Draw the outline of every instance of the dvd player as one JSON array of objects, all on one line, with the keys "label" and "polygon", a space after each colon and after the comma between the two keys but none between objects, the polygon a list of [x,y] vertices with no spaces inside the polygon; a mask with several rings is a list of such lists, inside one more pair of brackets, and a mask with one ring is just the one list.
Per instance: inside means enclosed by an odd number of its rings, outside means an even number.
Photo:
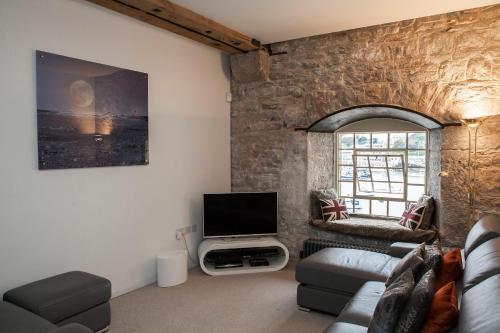
[{"label": "dvd player", "polygon": [[215,261],[215,266],[213,266],[217,269],[230,268],[242,267],[243,265],[243,261],[238,259],[234,259],[232,260],[220,260]]}]

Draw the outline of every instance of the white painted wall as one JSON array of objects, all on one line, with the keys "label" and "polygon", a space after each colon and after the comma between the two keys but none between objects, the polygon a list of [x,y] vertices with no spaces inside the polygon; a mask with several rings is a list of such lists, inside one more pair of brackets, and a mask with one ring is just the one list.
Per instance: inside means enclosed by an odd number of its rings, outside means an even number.
[{"label": "white painted wall", "polygon": [[[190,249],[195,252],[201,235],[202,192],[230,191],[230,136],[229,104],[225,103],[225,94],[230,88],[223,56],[213,49],[81,0],[1,0],[0,23],[0,292],[34,280],[73,269],[84,270],[109,278],[112,282],[114,295],[154,282],[156,278],[155,255],[163,250],[180,248],[184,245],[175,239],[175,229],[195,223],[199,224],[198,233],[189,237]],[[37,171],[36,126],[35,64],[34,53],[36,49],[149,73],[149,114],[150,166],[96,168],[44,171]]]}]

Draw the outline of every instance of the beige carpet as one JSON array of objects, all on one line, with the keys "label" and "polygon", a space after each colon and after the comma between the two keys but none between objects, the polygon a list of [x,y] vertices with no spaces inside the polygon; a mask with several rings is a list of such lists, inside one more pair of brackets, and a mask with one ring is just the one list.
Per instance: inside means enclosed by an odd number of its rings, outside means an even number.
[{"label": "beige carpet", "polygon": [[188,281],[182,285],[166,288],[161,288],[151,285],[113,299],[111,303],[112,311],[112,322],[111,329],[113,333],[139,332],[144,333],[166,333],[170,332],[185,333],[286,333],[295,332],[320,333],[335,320],[333,316],[314,312],[304,312],[297,309],[296,302],[296,285],[293,266],[277,272],[213,277],[203,274],[200,269],[190,270]]}]

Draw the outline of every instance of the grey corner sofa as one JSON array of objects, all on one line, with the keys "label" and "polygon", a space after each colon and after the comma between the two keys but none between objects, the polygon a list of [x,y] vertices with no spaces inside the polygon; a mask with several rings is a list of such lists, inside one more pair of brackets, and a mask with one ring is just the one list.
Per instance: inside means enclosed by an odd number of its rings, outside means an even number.
[{"label": "grey corner sofa", "polygon": [[[402,257],[417,245],[409,243],[394,243],[389,255],[367,251],[337,248],[324,249],[300,261],[296,269],[296,279],[299,283],[297,291],[297,302],[300,307],[329,313],[337,316],[336,320],[323,333],[356,333],[367,332],[368,327],[377,303],[385,289],[385,280]],[[457,285],[460,310],[459,321],[456,331],[462,333],[487,333],[500,332],[500,250],[500,215],[491,215],[480,218],[468,234],[462,256],[464,260],[464,275]]]}]

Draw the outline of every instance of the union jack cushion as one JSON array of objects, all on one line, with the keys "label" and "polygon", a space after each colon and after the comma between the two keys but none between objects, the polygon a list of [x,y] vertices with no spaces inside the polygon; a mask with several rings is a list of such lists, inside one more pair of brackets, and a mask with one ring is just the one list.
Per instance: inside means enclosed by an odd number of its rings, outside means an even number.
[{"label": "union jack cushion", "polygon": [[320,199],[321,208],[324,222],[332,222],[343,219],[348,219],[349,215],[347,209],[344,199]]},{"label": "union jack cushion", "polygon": [[401,218],[398,223],[403,226],[412,230],[416,230],[420,225],[422,221],[422,217],[425,209],[425,205],[418,205],[414,203],[410,203],[407,208],[403,213]]}]

